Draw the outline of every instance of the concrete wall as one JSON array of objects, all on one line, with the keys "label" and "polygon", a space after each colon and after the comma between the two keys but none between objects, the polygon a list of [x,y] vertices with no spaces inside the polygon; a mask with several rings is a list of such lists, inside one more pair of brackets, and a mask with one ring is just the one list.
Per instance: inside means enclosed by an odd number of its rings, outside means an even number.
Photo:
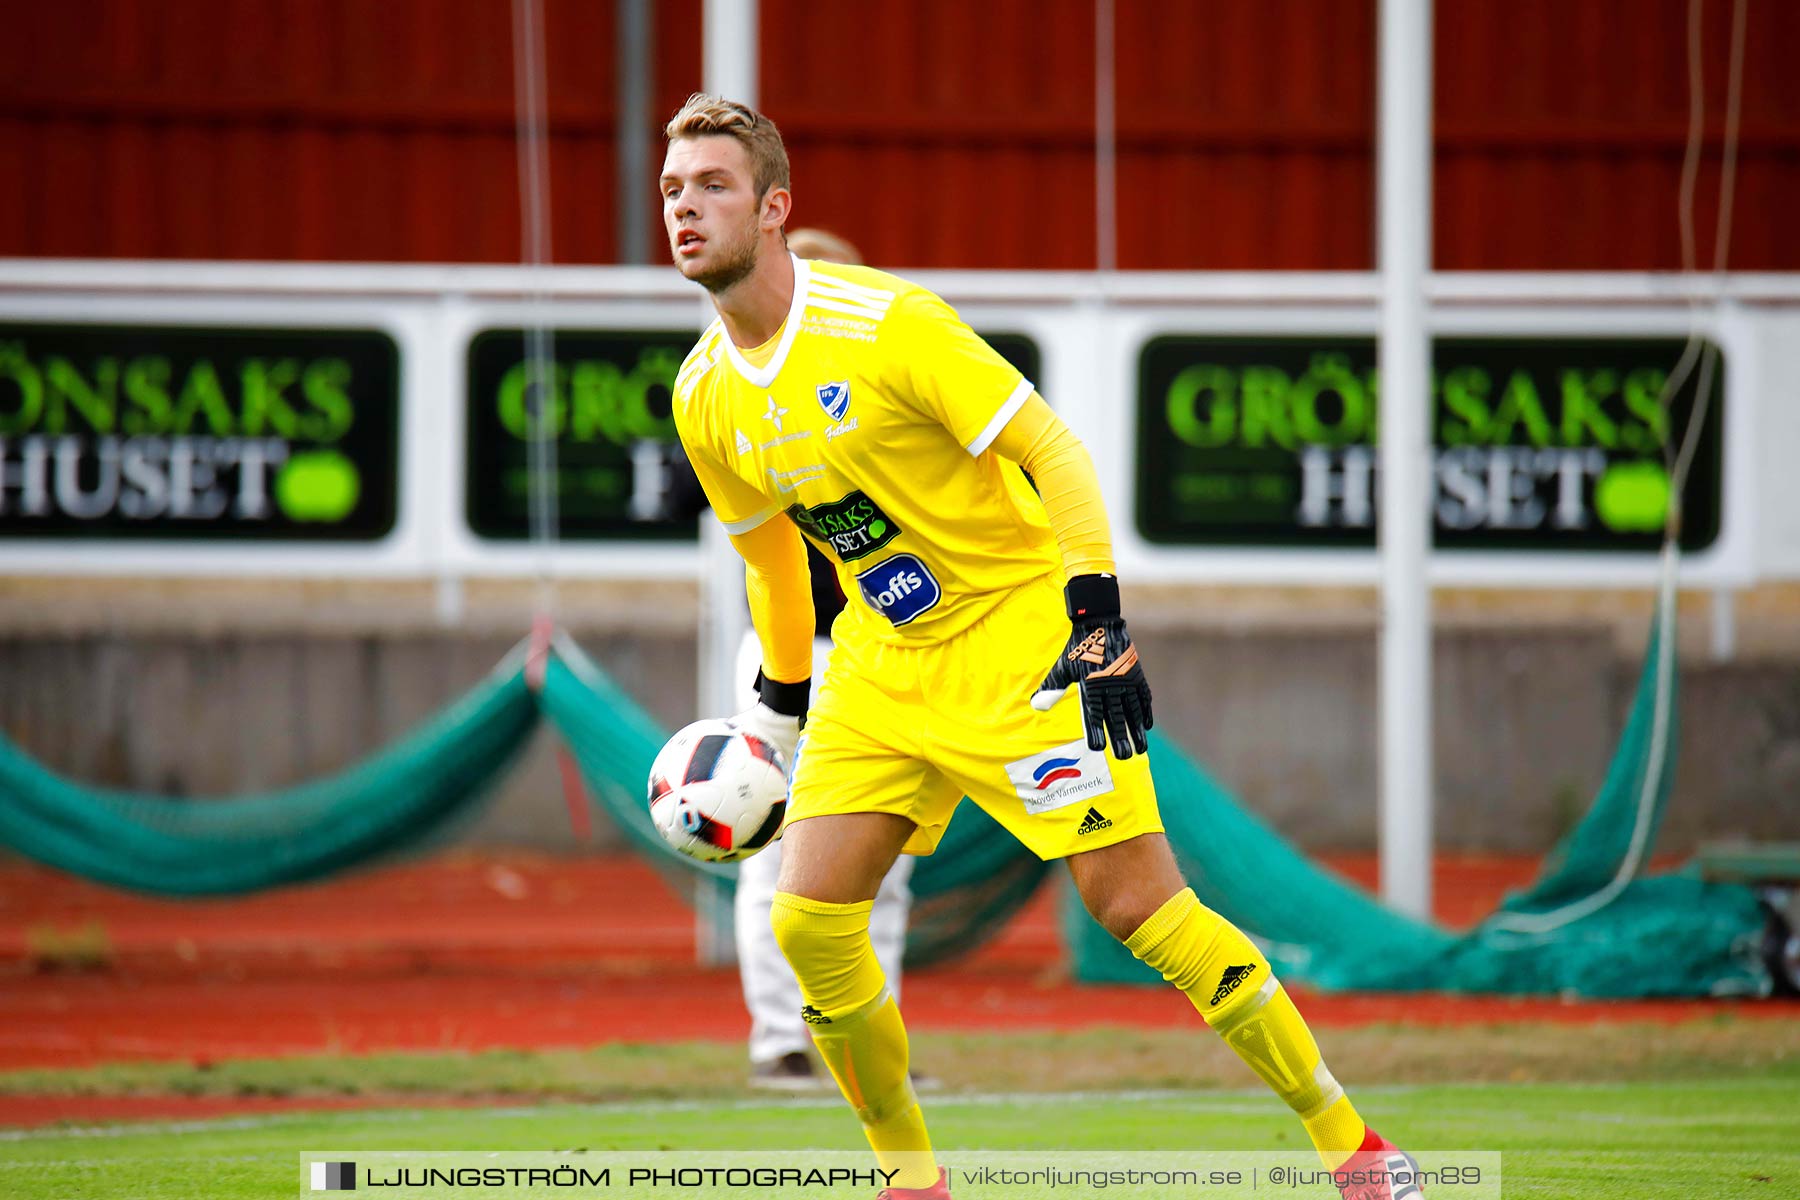
[{"label": "concrete wall", "polygon": [[[0,634],[0,729],[49,767],[88,783],[196,795],[275,787],[331,771],[384,745],[480,677],[508,651],[514,638],[456,633],[382,632],[359,635],[264,631],[209,636],[171,632],[38,630]],[[1161,621],[1138,633],[1155,689],[1159,726],[1274,824],[1308,848],[1360,849],[1374,844],[1376,794],[1376,662],[1374,636],[1367,628],[1178,628]],[[1539,852],[1582,813],[1603,778],[1637,676],[1637,649],[1620,650],[1613,630],[1602,626],[1444,629],[1436,640],[1435,690],[1439,846],[1470,850]],[[1684,663],[1678,781],[1660,848],[1669,853],[1721,836],[1800,839],[1800,665],[1787,658],[1719,664]],[[457,842],[575,851],[549,732],[540,732],[491,805],[452,836]],[[608,621],[597,629],[573,623],[573,635],[663,722],[671,727],[694,717],[693,638],[666,627],[626,636]],[[603,817],[594,832],[597,845],[615,844]]]},{"label": "concrete wall", "polygon": [[[1378,793],[1376,639],[1365,631],[1149,633],[1138,639],[1153,674],[1160,728],[1184,746],[1257,811],[1310,847],[1365,848],[1374,845]],[[1543,848],[1582,811],[1600,781],[1617,728],[1615,715],[1632,682],[1622,676],[1606,634],[1552,631],[1504,634],[1453,632],[1437,637],[1434,678],[1434,732],[1439,794],[1436,837],[1445,847],[1521,851]]]},{"label": "concrete wall", "polygon": [[[513,647],[514,638],[399,635],[353,637],[266,635],[195,638],[100,635],[0,638],[0,730],[49,767],[83,782],[179,795],[208,795],[273,788],[331,772],[389,743],[480,679]],[[448,835],[456,843],[576,851],[550,730],[541,727],[487,806]],[[628,639],[613,635],[581,638],[661,721],[673,725],[692,719],[694,641],[651,636]],[[617,837],[599,816],[594,844],[613,845]]]},{"label": "concrete wall", "polygon": [[[1284,832],[1310,848],[1371,849],[1375,838],[1377,790],[1377,650],[1372,633],[1340,631],[1150,633],[1137,638],[1151,667],[1161,727]],[[1621,655],[1609,629],[1447,629],[1435,637],[1434,702],[1438,844],[1445,848],[1510,852],[1541,852],[1585,812],[1603,779],[1638,681],[1641,649]],[[1800,663],[1771,661],[1681,664],[1677,773],[1658,852],[1686,852],[1702,841],[1735,837],[1800,838]]]}]

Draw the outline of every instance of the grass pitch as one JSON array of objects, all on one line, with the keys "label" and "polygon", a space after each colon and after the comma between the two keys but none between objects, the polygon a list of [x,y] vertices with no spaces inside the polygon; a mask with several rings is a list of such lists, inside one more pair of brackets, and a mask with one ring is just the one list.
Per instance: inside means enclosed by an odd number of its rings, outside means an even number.
[{"label": "grass pitch", "polygon": [[[773,1103],[744,1089],[741,1045],[697,1042],[663,1046],[613,1045],[584,1050],[125,1064],[85,1069],[0,1073],[0,1095],[359,1097],[385,1106],[377,1110],[0,1133],[0,1197],[179,1200],[293,1195],[302,1151],[426,1151],[863,1150],[855,1120],[834,1097]],[[1680,1197],[1684,1200],[1800,1195],[1800,1022],[1724,1017],[1671,1026],[1520,1024],[1452,1027],[1381,1026],[1323,1031],[1329,1060],[1375,1126],[1413,1150],[1500,1151],[1507,1197]],[[1100,1028],[1073,1034],[923,1034],[914,1039],[915,1061],[943,1078],[947,1091],[926,1098],[936,1144],[954,1150],[1167,1151],[1306,1151],[1299,1124],[1207,1032]],[[959,1186],[957,1200],[1026,1195]],[[449,1102],[482,1108],[410,1107]]]},{"label": "grass pitch", "polygon": [[[0,1072],[0,1095],[372,1097],[400,1106],[417,1096],[500,1102],[692,1100],[749,1097],[742,1044],[692,1041],[660,1044],[614,1043],[583,1050],[493,1050],[471,1053],[397,1053],[187,1062],[138,1062],[77,1069],[35,1069]],[[1335,1075],[1358,1095],[1364,1083],[1419,1084],[1686,1081],[1783,1070],[1800,1083],[1800,1020],[1747,1019],[1723,1015],[1670,1025],[1635,1022],[1584,1025],[1532,1022],[1450,1026],[1380,1025],[1322,1029],[1318,1038]],[[1244,1089],[1257,1080],[1225,1045],[1197,1022],[1188,1030],[1103,1027],[1060,1033],[922,1033],[912,1036],[913,1063],[956,1091],[995,1093]]]},{"label": "grass pitch", "polygon": [[[477,1150],[862,1149],[861,1137],[850,1114],[836,1101],[822,1098],[778,1103],[744,1100],[647,1101],[446,1110],[408,1109],[6,1134],[0,1144],[0,1195],[26,1200],[89,1196],[98,1200],[246,1200],[294,1194],[299,1153],[322,1150]],[[1620,1084],[1529,1083],[1367,1087],[1355,1089],[1359,1104],[1375,1125],[1412,1148],[1501,1151],[1505,1197],[1588,1198],[1769,1198],[1800,1194],[1800,1120],[1792,1106],[1800,1071],[1783,1062],[1770,1069],[1732,1071],[1732,1078]],[[1305,1140],[1293,1117],[1263,1091],[1232,1090],[1192,1092],[945,1095],[927,1099],[936,1143],[945,1150],[1302,1150]],[[1023,1194],[959,1188],[958,1198]]]}]

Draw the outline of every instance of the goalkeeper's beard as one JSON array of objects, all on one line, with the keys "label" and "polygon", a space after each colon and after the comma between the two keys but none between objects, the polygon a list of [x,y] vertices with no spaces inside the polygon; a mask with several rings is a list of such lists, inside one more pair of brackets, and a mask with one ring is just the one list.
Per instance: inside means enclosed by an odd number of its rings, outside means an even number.
[{"label": "goalkeeper's beard", "polygon": [[753,272],[757,264],[758,250],[756,227],[753,223],[747,235],[736,252],[696,275],[690,276],[691,280],[700,284],[712,295],[717,296],[727,291],[741,282]]}]

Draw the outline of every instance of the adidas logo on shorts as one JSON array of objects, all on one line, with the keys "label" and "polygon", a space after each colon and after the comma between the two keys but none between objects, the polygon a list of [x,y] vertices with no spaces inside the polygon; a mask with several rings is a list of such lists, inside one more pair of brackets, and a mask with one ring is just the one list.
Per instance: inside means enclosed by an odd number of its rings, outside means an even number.
[{"label": "adidas logo on shorts", "polygon": [[802,1006],[801,1014],[803,1021],[814,1026],[832,1023],[831,1019],[823,1014],[821,1010],[810,1004]]},{"label": "adidas logo on shorts", "polygon": [[1090,807],[1087,811],[1076,832],[1078,836],[1082,836],[1112,827],[1113,823],[1110,819],[1106,818],[1094,807]]}]

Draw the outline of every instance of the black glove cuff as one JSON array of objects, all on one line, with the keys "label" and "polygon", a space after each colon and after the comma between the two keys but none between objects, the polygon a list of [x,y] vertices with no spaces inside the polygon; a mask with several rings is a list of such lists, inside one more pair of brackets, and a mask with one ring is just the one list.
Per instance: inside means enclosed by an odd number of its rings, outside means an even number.
[{"label": "black glove cuff", "polygon": [[1077,576],[1069,580],[1065,588],[1065,600],[1066,612],[1071,621],[1082,620],[1101,620],[1120,617],[1121,613],[1120,595],[1116,577],[1109,574],[1087,574]]},{"label": "black glove cuff", "polygon": [[761,702],[767,707],[780,715],[797,718],[805,717],[809,708],[811,681],[810,677],[797,682],[787,683],[771,680],[759,669],[756,679],[756,686]]}]

